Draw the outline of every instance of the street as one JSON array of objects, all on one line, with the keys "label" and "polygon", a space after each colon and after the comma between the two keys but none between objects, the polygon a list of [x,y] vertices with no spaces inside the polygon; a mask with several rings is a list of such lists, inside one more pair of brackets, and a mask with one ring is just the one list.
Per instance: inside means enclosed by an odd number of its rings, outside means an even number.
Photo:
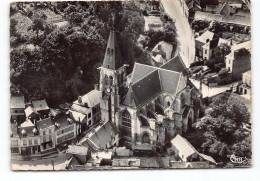
[{"label": "street", "polygon": [[13,170],[53,170],[52,160],[54,164],[54,170],[60,170],[65,169],[66,154],[61,152],[60,152],[58,156],[59,157],[43,159],[39,160],[31,161],[11,160],[11,166]]},{"label": "street", "polygon": [[187,68],[188,68],[195,58],[195,42],[193,34],[187,19],[183,14],[181,5],[179,1],[177,0],[163,0],[161,2],[164,8],[166,13],[174,20],[176,20],[175,23],[177,31],[179,47],[178,51],[184,62]]}]

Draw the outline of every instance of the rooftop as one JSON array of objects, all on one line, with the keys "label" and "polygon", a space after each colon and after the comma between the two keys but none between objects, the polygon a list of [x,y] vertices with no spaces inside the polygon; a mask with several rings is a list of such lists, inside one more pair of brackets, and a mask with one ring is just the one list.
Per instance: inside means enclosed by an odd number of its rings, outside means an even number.
[{"label": "rooftop", "polygon": [[160,42],[153,48],[152,53],[158,53],[162,52],[166,54],[165,55],[166,60],[170,60],[172,55],[173,47],[174,46],[164,41],[162,41]]},{"label": "rooftop", "polygon": [[39,122],[38,120],[36,124],[38,129],[43,129],[48,128],[55,125],[54,124],[54,123],[51,118],[44,118],[46,119],[41,119]]},{"label": "rooftop", "polygon": [[27,127],[18,127],[18,134],[22,136],[22,135],[31,136],[36,136],[37,131],[35,127],[36,126],[31,126]]},{"label": "rooftop", "polygon": [[172,145],[175,147],[183,153],[184,157],[187,157],[195,153],[198,153],[196,149],[184,138],[178,134],[171,140]]},{"label": "rooftop", "polygon": [[67,150],[66,153],[68,153],[78,155],[87,155],[88,153],[88,149],[89,151],[88,147],[79,146],[75,145],[70,145]]},{"label": "rooftop", "polygon": [[33,113],[38,114],[38,113],[33,107],[29,106],[25,109],[25,113],[26,117],[28,117]]},{"label": "rooftop", "polygon": [[196,42],[197,41],[204,43],[207,43],[207,40],[211,41],[212,40],[215,38],[216,38],[216,34],[214,34],[214,33],[207,30],[206,32],[205,32],[200,36],[196,38]]},{"label": "rooftop", "polygon": [[[74,123],[72,119],[71,119],[69,115],[65,114],[61,115],[57,117],[54,119],[55,125],[58,125],[58,127],[56,127],[57,130],[60,129],[67,127]],[[71,122],[69,121],[70,119],[71,121]]]},{"label": "rooftop", "polygon": [[107,143],[109,143],[112,139],[114,137],[119,133],[119,129],[112,123],[108,121],[104,122],[106,123],[102,123],[98,124],[94,127],[92,129],[79,143],[80,145],[85,146],[90,146],[91,149],[95,151],[106,148]]},{"label": "rooftop", "polygon": [[49,110],[49,108],[47,104],[46,100],[35,100],[37,101],[32,101],[33,106],[34,108],[37,112],[43,110]]},{"label": "rooftop", "polygon": [[[160,67],[160,68],[136,63],[132,74],[132,78],[130,86],[126,95],[123,99],[123,104],[134,107],[138,107],[144,104],[152,98],[159,94],[163,91],[167,92],[176,93],[185,88],[186,86],[186,81],[180,72],[181,72],[182,72],[181,68],[186,70],[183,63],[177,63],[177,61],[181,59],[175,57],[175,58]],[[181,71],[179,72],[165,69],[163,67],[170,69],[175,69]],[[178,67],[173,66],[177,65]]]},{"label": "rooftop", "polygon": [[218,14],[207,13],[207,12],[196,11],[195,15],[194,20],[211,21],[215,21],[230,24],[235,24],[247,26],[251,26],[251,24],[250,17],[236,16],[225,16]]},{"label": "rooftop", "polygon": [[101,92],[97,90],[93,90],[83,96],[82,97],[82,103],[79,103],[78,100],[77,100],[73,102],[74,104],[83,105],[81,106],[87,105],[89,107],[93,107],[100,103],[101,93]]},{"label": "rooftop", "polygon": [[25,108],[24,97],[25,96],[11,96],[10,103],[10,108]]}]

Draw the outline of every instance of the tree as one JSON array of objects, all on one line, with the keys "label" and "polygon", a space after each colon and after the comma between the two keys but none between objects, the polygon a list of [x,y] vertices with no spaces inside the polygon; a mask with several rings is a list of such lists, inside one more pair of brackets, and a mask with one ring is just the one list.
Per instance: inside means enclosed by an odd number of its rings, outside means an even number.
[{"label": "tree", "polygon": [[28,29],[28,30],[32,30],[36,32],[37,40],[39,40],[39,35],[40,31],[45,32],[46,34],[51,31],[52,27],[46,20],[47,20],[47,16],[43,13],[34,13],[32,19],[32,24]]},{"label": "tree", "polygon": [[199,121],[194,124],[203,135],[202,145],[201,147],[204,152],[211,155],[218,161],[229,161],[228,155],[234,154],[238,156],[246,156],[247,158],[251,158],[251,146],[250,135],[251,133],[244,129],[244,126],[250,124],[250,115],[247,108],[241,100],[240,100],[231,93],[223,93],[218,96],[214,98],[203,118]]},{"label": "tree", "polygon": [[225,56],[229,54],[231,52],[231,48],[228,44],[224,43],[222,43],[216,50],[214,53],[213,58],[214,59],[216,60],[213,62],[224,63],[225,61]]}]

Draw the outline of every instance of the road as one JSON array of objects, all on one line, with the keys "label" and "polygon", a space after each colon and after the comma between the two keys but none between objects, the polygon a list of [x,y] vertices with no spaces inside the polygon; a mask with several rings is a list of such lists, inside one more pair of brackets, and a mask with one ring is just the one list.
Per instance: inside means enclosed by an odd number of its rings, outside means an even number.
[{"label": "road", "polygon": [[179,53],[183,60],[186,67],[189,67],[192,62],[194,61],[195,57],[195,42],[193,34],[187,19],[183,14],[182,8],[180,3],[179,0],[163,0],[161,2],[164,8],[166,13],[174,20],[176,20],[175,25],[176,25],[179,47],[178,49]]},{"label": "road", "polygon": [[53,170],[52,160],[54,164],[54,170],[60,170],[65,169],[66,154],[61,152],[60,152],[58,156],[59,157],[43,159],[39,160],[30,161],[12,160],[11,161],[11,166],[13,170]]}]

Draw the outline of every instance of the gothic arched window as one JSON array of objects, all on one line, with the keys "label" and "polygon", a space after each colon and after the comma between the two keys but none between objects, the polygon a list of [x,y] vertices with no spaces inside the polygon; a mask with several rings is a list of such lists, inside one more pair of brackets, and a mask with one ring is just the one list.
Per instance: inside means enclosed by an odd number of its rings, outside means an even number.
[{"label": "gothic arched window", "polygon": [[122,132],[123,136],[126,136],[131,137],[131,117],[130,113],[126,110],[125,109],[122,113]]},{"label": "gothic arched window", "polygon": [[146,143],[150,144],[150,138],[148,133],[144,133],[142,137],[142,143]]}]

